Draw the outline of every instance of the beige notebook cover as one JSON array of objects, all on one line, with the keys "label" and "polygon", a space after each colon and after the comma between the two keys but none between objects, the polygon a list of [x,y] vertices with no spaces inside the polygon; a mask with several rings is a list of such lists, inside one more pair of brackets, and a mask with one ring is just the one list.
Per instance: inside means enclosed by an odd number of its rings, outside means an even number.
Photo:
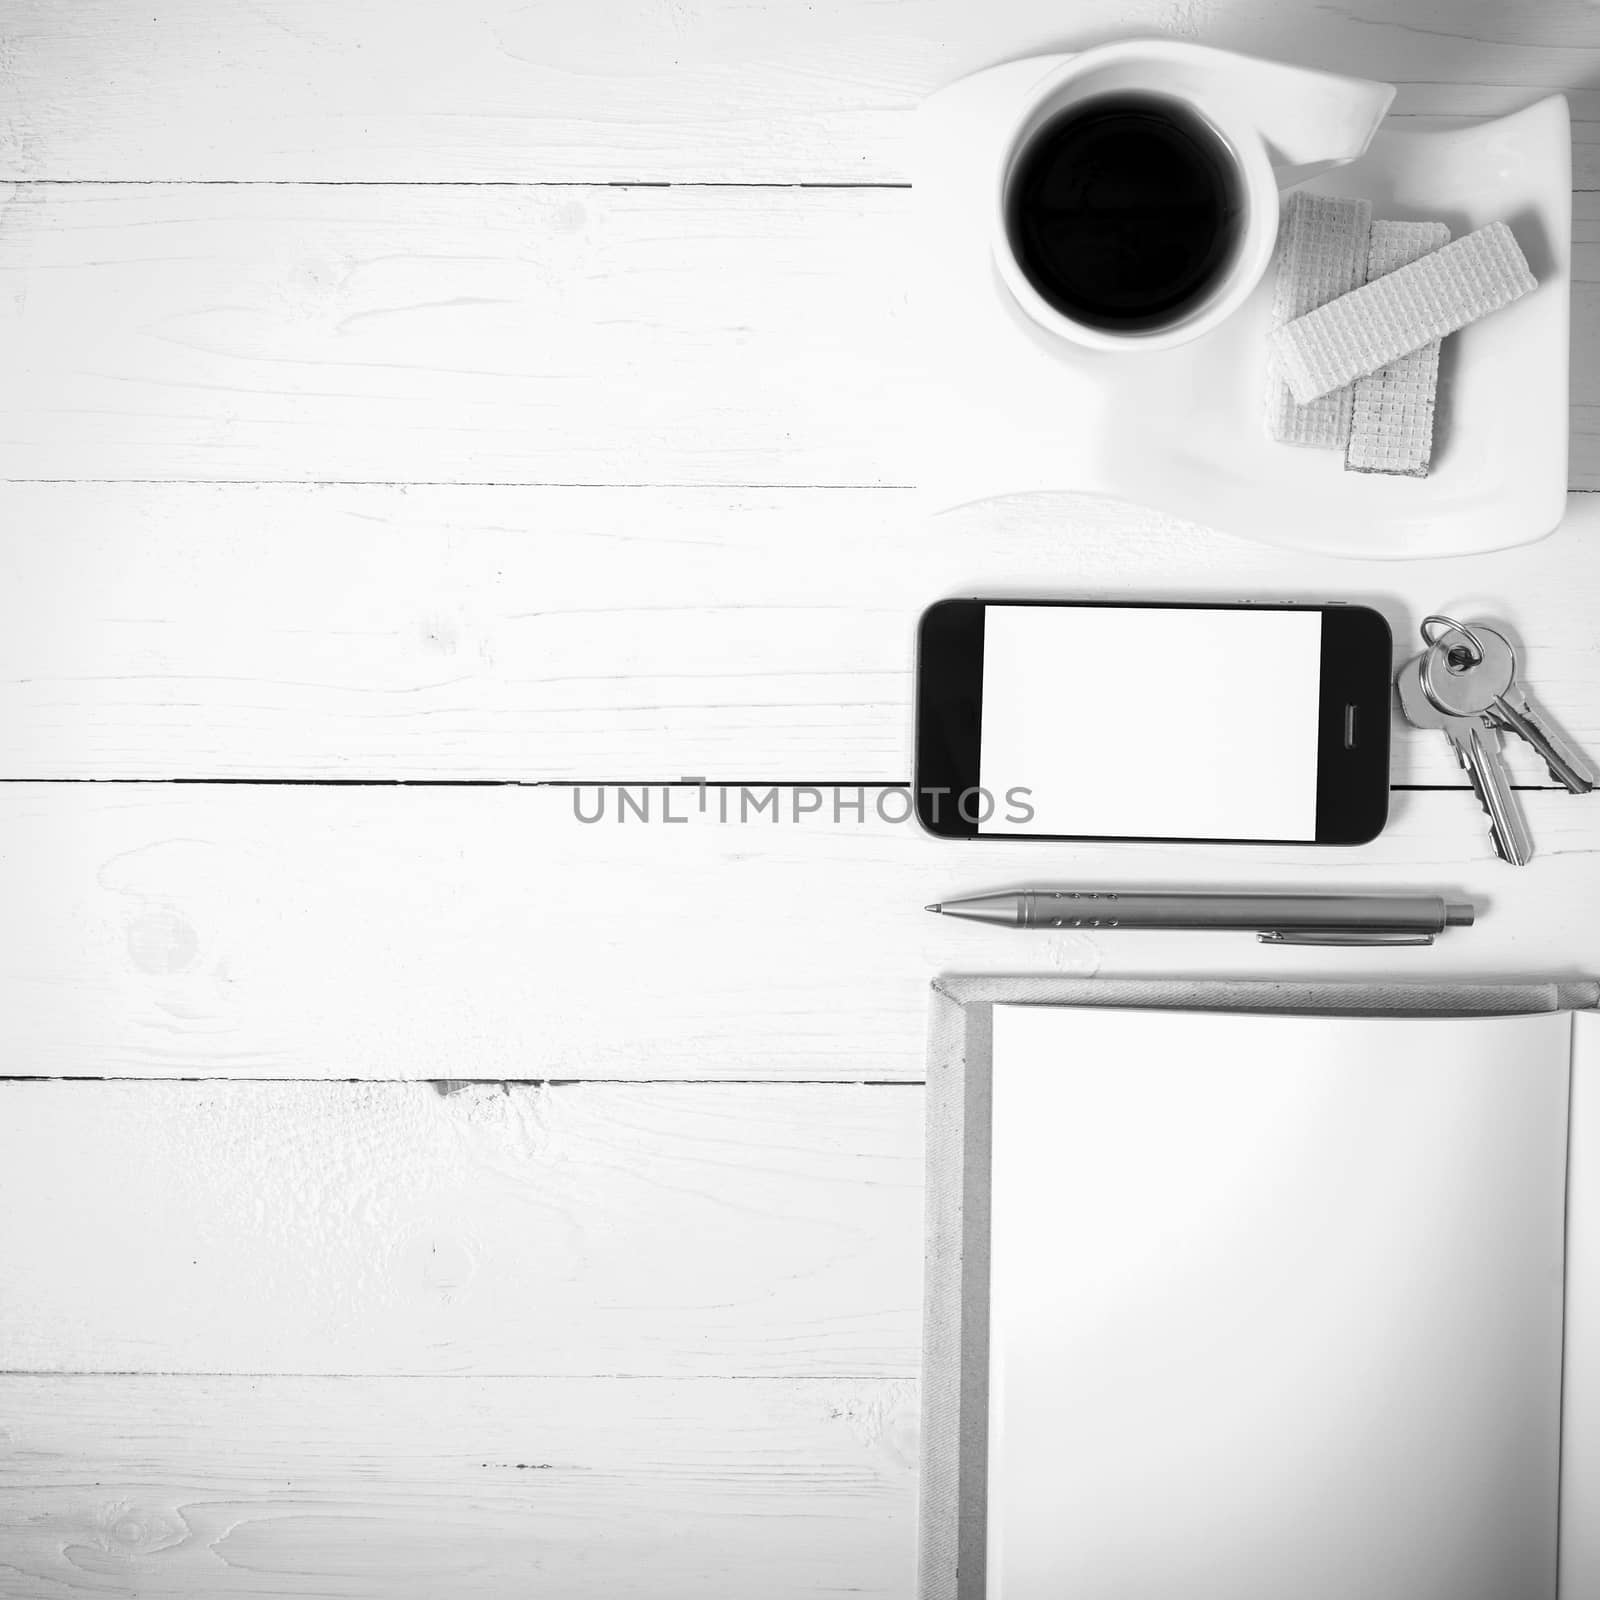
[{"label": "beige notebook cover", "polygon": [[1586,1351],[1599,1349],[1600,1240],[1593,1237],[1600,1142],[1600,1025],[1566,1008],[1593,1005],[1594,986],[1145,985],[1096,980],[955,980],[938,986],[929,1100],[929,1274],[922,1594],[941,1597],[1243,1600],[1288,1594],[1337,1600],[1488,1600],[1600,1593],[1594,1537],[1600,1397]]}]

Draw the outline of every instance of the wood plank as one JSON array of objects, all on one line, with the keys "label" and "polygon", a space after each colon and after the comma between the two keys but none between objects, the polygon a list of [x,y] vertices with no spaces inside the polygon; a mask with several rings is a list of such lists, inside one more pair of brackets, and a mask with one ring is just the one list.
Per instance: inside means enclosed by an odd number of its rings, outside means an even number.
[{"label": "wood plank", "polygon": [[[1140,509],[1063,495],[1007,500],[919,521],[908,494],[884,491],[614,490],[349,486],[12,484],[0,489],[0,775],[15,778],[593,779],[698,776],[725,780],[910,781],[914,619],[927,602],[947,594],[1345,598],[1376,604],[1389,616],[1401,656],[1418,648],[1419,618],[1440,609],[1499,619],[1517,634],[1542,705],[1577,740],[1600,749],[1600,690],[1587,597],[1600,587],[1600,503],[1575,495],[1566,527],[1538,545],[1487,557],[1395,563],[1373,569],[1216,535]],[[1395,722],[1395,783],[1462,784],[1444,741]],[[1517,742],[1510,755],[1520,782],[1549,783],[1543,766]]]},{"label": "wood plank", "polygon": [[0,1595],[12,1600],[118,1591],[157,1600],[198,1595],[243,1600],[315,1593],[355,1600],[509,1600],[535,1592],[568,1600],[793,1600],[840,1593],[900,1600],[912,1587],[917,1419],[915,1385],[902,1380],[741,1381],[133,1377],[0,1377]]},{"label": "wood plank", "polygon": [[[0,380],[0,478],[857,486],[913,483],[920,398],[908,288],[914,277],[910,191],[866,189],[129,185],[18,185],[0,211],[0,322],[9,355]],[[1600,273],[1589,258],[1577,265],[1575,340],[1587,349]],[[1588,483],[1599,458],[1580,427],[1572,481]],[[1581,376],[1575,399],[1594,404]]]},{"label": "wood plank", "polygon": [[8,1082],[0,1087],[0,1196],[6,1216],[48,1218],[48,1225],[0,1231],[0,1346],[10,1367],[30,1371],[669,1376],[915,1375],[918,1361],[922,1207],[921,1091],[910,1085],[614,1085]]},{"label": "wood plank", "polygon": [[905,300],[904,191],[43,185],[16,188],[0,229],[0,315],[9,354],[0,388],[0,476],[27,478],[237,479],[556,482],[879,483],[901,467],[882,420],[910,396],[897,351]]},{"label": "wood plank", "polygon": [[[660,790],[651,796],[653,822],[617,821],[613,794],[603,824],[576,821],[571,789],[3,785],[0,799],[0,982],[8,999],[4,1074],[337,1079],[916,1079],[922,1075],[928,981],[941,971],[1053,970],[1083,973],[1373,977],[1563,973],[1586,967],[1600,891],[1600,801],[1545,791],[1524,795],[1539,857],[1520,871],[1492,859],[1479,809],[1464,792],[1400,793],[1387,833],[1365,849],[1036,845],[1022,868],[1007,849],[953,848],[875,815],[903,816],[904,792],[862,796],[863,821],[822,793],[781,792],[781,807],[719,821],[716,789],[703,817],[686,791],[675,791],[676,824],[662,823]],[[1013,883],[1018,877],[1083,886],[1423,889],[1478,900],[1483,920],[1423,951],[1262,948],[1244,936],[1108,932],[1014,936],[925,914],[927,902]]]},{"label": "wood plank", "polygon": [[257,0],[245,9],[181,0],[142,9],[122,0],[11,0],[1,67],[0,177],[71,179],[517,180],[895,181],[903,178],[906,114],[931,89],[996,60],[1113,36],[1158,31],[1400,83],[1400,112],[1499,112],[1553,88],[1576,88],[1580,115],[1592,116],[1600,30],[1587,7],[1548,0],[1508,7],[1493,0],[1401,0],[1381,8],[1300,0],[1077,0],[1067,13],[1043,0],[1009,0],[977,8],[920,0],[889,6],[858,0],[750,7],[737,0],[701,0],[691,8],[605,0],[579,7],[528,8],[517,0],[479,0],[469,8],[434,0]]}]

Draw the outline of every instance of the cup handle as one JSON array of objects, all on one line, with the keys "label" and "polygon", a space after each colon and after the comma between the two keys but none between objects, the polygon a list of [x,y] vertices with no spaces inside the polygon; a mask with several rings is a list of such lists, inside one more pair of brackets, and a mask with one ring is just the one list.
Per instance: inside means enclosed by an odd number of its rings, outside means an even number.
[{"label": "cup handle", "polygon": [[1236,81],[1237,103],[1254,111],[1253,119],[1280,189],[1293,187],[1328,169],[1353,161],[1364,153],[1397,92],[1392,84],[1351,78],[1244,57],[1232,57],[1229,64]]}]

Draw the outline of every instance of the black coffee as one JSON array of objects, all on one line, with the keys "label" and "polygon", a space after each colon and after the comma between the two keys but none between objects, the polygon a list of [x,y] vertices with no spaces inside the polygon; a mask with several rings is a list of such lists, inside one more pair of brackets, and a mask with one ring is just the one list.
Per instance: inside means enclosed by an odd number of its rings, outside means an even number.
[{"label": "black coffee", "polygon": [[1176,322],[1207,295],[1232,260],[1245,218],[1245,196],[1233,156],[1214,129],[1186,106],[1165,97],[1127,94],[1092,99],[1064,113],[1037,133],[1015,169],[1008,195],[1007,224],[1012,251],[1033,287],[1059,312],[1084,324],[1108,330],[1143,332]]}]

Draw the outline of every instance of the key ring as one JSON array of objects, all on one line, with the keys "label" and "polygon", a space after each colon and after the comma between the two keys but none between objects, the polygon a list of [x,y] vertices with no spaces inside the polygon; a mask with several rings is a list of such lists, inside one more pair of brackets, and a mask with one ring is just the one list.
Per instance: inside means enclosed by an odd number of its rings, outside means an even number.
[{"label": "key ring", "polygon": [[1455,632],[1464,636],[1470,647],[1472,658],[1459,666],[1451,662],[1453,670],[1467,670],[1483,661],[1486,653],[1480,638],[1470,627],[1450,617],[1432,613],[1421,621],[1420,628],[1421,635],[1431,650],[1438,642],[1429,629],[1435,626],[1447,633]]}]

